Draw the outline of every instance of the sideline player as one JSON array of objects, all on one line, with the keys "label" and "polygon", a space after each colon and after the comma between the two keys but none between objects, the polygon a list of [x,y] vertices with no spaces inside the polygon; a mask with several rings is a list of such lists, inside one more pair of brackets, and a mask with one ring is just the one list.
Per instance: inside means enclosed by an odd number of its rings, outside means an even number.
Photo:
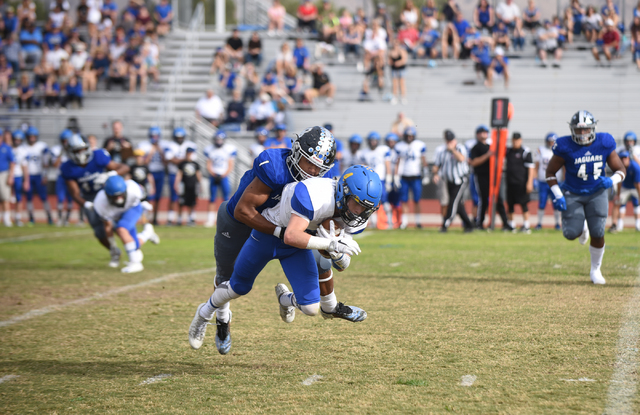
[{"label": "sideline player", "polygon": [[156,126],[151,126],[148,131],[148,140],[140,143],[138,148],[145,152],[145,158],[144,162],[147,166],[149,171],[153,177],[154,188],[154,192],[148,195],[148,200],[153,203],[152,224],[157,226],[157,217],[160,199],[161,199],[165,181],[165,173],[166,167],[165,154],[169,149],[169,143],[161,139],[161,129]]},{"label": "sideline player", "polygon": [[165,153],[165,159],[168,163],[167,167],[170,193],[169,210],[167,218],[167,225],[172,225],[176,220],[176,212],[180,206],[178,202],[179,196],[175,190],[175,181],[179,164],[186,159],[187,148],[192,148],[197,151],[197,145],[192,141],[186,139],[187,134],[185,129],[181,127],[176,127],[173,132],[173,142],[169,143],[167,151]]},{"label": "sideline player", "polygon": [[[545,207],[547,203],[547,199],[552,199],[554,198],[546,181],[546,170],[553,153],[551,149],[558,137],[555,133],[551,132],[545,136],[545,145],[538,148],[535,157],[536,155],[535,167],[538,175],[537,179],[538,183],[538,197],[539,201],[538,206],[538,223],[535,228],[535,230],[541,230]],[[560,211],[554,208],[553,210],[556,230],[560,230]],[[561,169],[556,174],[557,181],[561,182]]]},{"label": "sideline player", "polygon": [[74,134],[68,139],[67,150],[69,160],[62,164],[60,170],[73,199],[81,208],[93,229],[94,235],[104,247],[110,251],[111,259],[109,266],[115,268],[119,266],[121,251],[117,246],[113,237],[112,229],[106,228],[103,222],[93,209],[93,201],[109,177],[116,174],[123,175],[129,173],[129,166],[112,161],[108,152],[104,149],[91,150],[88,144],[80,134]]},{"label": "sideline player", "polygon": [[[625,150],[617,153],[626,169],[626,176],[624,180],[617,185],[616,194],[614,198],[614,211],[611,213],[613,218],[618,217],[617,226],[615,221],[610,232],[614,233],[618,231],[622,231],[624,227],[624,219],[626,212],[626,206],[628,202],[632,202],[634,209],[635,227],[636,231],[640,231],[640,206],[639,202],[640,190],[640,166],[636,161],[631,159],[629,152]],[[613,213],[618,213],[615,216]]]},{"label": "sideline player", "polygon": [[[68,226],[71,213],[73,200],[68,190],[63,177],[60,172],[60,168],[61,164],[67,161],[68,157],[66,153],[66,149],[69,138],[74,134],[70,129],[64,129],[59,136],[59,143],[51,148],[51,166],[57,169],[57,176],[55,188],[57,197],[57,213],[58,215],[57,226]],[[63,216],[64,204],[66,199],[66,215]]]},{"label": "sideline player", "polygon": [[16,161],[14,168],[14,181],[13,185],[14,189],[14,193],[16,201],[15,206],[15,222],[18,227],[23,227],[21,208],[22,210],[22,195],[29,190],[30,186],[28,178],[28,170],[26,158],[27,156],[27,149],[24,143],[24,134],[19,128],[12,133],[13,143],[13,150]]},{"label": "sideline player", "polygon": [[[558,138],[552,149],[554,154],[549,163],[546,173],[546,180],[554,196],[553,203],[555,208],[562,211],[562,228],[564,237],[570,241],[578,238],[582,245],[586,244],[591,235],[590,252],[591,262],[590,279],[595,284],[606,284],[600,269],[605,249],[605,227],[608,215],[608,197],[606,189],[616,186],[625,179],[625,167],[615,151],[616,144],[614,138],[608,133],[596,133],[597,122],[591,113],[581,110],[574,114],[569,123],[571,135]],[[566,169],[566,176],[561,188],[558,184],[556,174],[564,165]],[[611,178],[606,177],[605,163],[615,172]]]},{"label": "sideline player", "polygon": [[115,175],[108,178],[103,189],[98,192],[94,200],[93,210],[105,222],[105,226],[113,226],[115,232],[121,240],[128,255],[129,259],[128,265],[121,269],[121,273],[133,273],[145,270],[142,264],[143,255],[140,249],[148,240],[155,244],[159,244],[160,240],[152,225],[148,223],[144,226],[144,231],[138,234],[136,228],[137,223],[144,213],[146,203],[147,208],[151,209],[151,205],[147,202],[143,202],[145,191],[134,180],[125,180],[122,176]]},{"label": "sideline player", "polygon": [[[279,229],[285,229],[283,237],[254,230],[238,255],[237,265],[230,280],[219,285],[208,301],[199,306],[189,330],[190,345],[195,349],[200,348],[204,340],[207,324],[225,304],[250,292],[256,277],[271,260],[279,259],[284,272],[292,287],[292,294],[284,284],[277,284],[276,290],[282,319],[286,322],[293,322],[296,308],[308,316],[318,315],[321,302],[317,267],[312,250],[325,250],[331,254],[337,254],[335,261],[342,267],[348,266],[350,256],[360,252],[359,244],[344,235],[344,231],[337,237],[322,231],[319,226],[325,219],[334,218],[342,222],[349,233],[365,227],[368,219],[379,207],[382,190],[380,179],[374,171],[364,166],[355,166],[348,169],[338,181],[328,178],[311,178],[298,183],[291,183],[284,187],[279,205],[262,211],[262,216],[268,221],[276,224]],[[215,338],[218,350],[229,351],[231,344],[231,338]],[[312,236],[306,231],[316,231],[325,236]]]},{"label": "sideline player", "polygon": [[363,151],[361,148],[362,141],[362,137],[358,134],[353,134],[348,141],[348,151],[344,152],[341,165],[343,171],[340,172],[341,175],[347,168],[364,163],[363,155]]},{"label": "sideline player", "polygon": [[[380,144],[381,138],[379,133],[372,131],[367,137],[367,142],[370,149],[363,151],[363,158],[364,164],[372,168],[378,175],[382,182],[383,192],[381,198],[381,202],[389,222],[392,220],[392,214],[391,207],[388,200],[387,182],[389,186],[393,183],[390,158],[391,158],[389,146]],[[372,216],[370,222],[373,228],[377,228],[377,214]]]},{"label": "sideline player", "polygon": [[25,133],[27,141],[26,150],[26,158],[28,171],[29,175],[28,179],[30,184],[29,189],[26,191],[27,205],[30,226],[35,223],[34,215],[33,196],[35,191],[43,203],[49,225],[53,224],[50,205],[47,196],[47,168],[49,163],[50,153],[49,149],[46,143],[38,140],[39,136],[39,132],[36,127],[30,126]]},{"label": "sideline player", "polygon": [[237,154],[237,150],[234,145],[225,142],[227,137],[226,133],[221,130],[217,130],[213,137],[213,143],[204,149],[204,154],[207,161],[206,167],[209,174],[210,188],[210,195],[208,207],[208,214],[207,221],[204,226],[206,228],[212,228],[215,223],[215,218],[217,214],[214,210],[214,205],[218,190],[220,188],[223,201],[228,201],[231,189],[230,187],[229,176],[233,171]]},{"label": "sideline player", "polygon": [[402,218],[400,228],[405,230],[408,225],[409,203],[409,190],[413,195],[415,222],[417,229],[423,228],[420,222],[420,208],[419,204],[421,196],[423,181],[428,180],[428,172],[424,173],[428,165],[426,158],[427,149],[425,143],[416,139],[417,132],[415,127],[411,126],[406,128],[403,134],[404,142],[396,144],[396,150],[399,155],[399,163],[397,164],[395,176],[399,176],[401,184],[401,198],[403,209]]}]

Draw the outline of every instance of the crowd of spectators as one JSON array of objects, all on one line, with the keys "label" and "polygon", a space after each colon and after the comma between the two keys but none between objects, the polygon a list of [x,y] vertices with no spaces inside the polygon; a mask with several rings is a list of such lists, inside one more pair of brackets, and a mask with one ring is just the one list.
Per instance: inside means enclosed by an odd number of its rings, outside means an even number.
[{"label": "crowd of spectators", "polygon": [[139,89],[141,93],[146,91],[149,79],[157,83],[159,76],[159,49],[158,38],[167,34],[170,29],[173,16],[169,0],[160,0],[150,9],[143,0],[131,0],[125,8],[120,11],[114,0],[81,0],[75,10],[70,10],[69,2],[64,0],[52,0],[46,4],[48,11],[45,16],[36,16],[36,4],[31,0],[22,0],[15,8],[0,0],[0,34],[1,38],[0,57],[0,89],[2,104],[11,108],[30,109],[36,107],[46,110],[59,107],[64,110],[70,103],[81,108],[85,91],[96,91],[101,81],[109,91],[115,84],[132,93]]}]

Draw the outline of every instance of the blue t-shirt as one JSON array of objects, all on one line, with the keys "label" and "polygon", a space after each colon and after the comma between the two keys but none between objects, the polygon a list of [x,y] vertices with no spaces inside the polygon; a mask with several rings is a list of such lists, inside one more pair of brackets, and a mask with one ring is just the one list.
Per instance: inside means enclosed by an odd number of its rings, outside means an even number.
[{"label": "blue t-shirt", "polygon": [[28,52],[32,52],[40,49],[39,45],[43,43],[43,38],[39,28],[35,28],[32,34],[27,30],[22,30],[20,33],[19,39],[21,43],[25,41],[36,41],[38,45],[30,44],[22,45],[23,51]]},{"label": "blue t-shirt", "polygon": [[626,170],[626,176],[622,183],[622,187],[628,189],[634,189],[636,184],[640,182],[640,165],[634,160],[630,159],[630,163]]},{"label": "blue t-shirt", "polygon": [[264,147],[267,148],[284,144],[286,145],[288,149],[292,149],[292,142],[290,138],[288,137],[283,137],[285,138],[281,141],[280,142],[277,138],[273,137],[266,140]]},{"label": "blue t-shirt", "polygon": [[[331,178],[335,177],[339,177],[341,173],[340,165],[340,161],[336,159],[333,166],[327,173],[325,176]],[[339,140],[335,140],[336,144],[336,152],[342,152],[343,150],[343,145],[341,141]]]},{"label": "blue t-shirt", "polygon": [[83,97],[83,93],[82,84],[83,83],[79,82],[74,86],[72,86],[69,84],[66,85],[66,89],[67,95],[81,97]]},{"label": "blue t-shirt", "polygon": [[62,177],[66,180],[73,180],[77,182],[83,198],[89,201],[93,201],[98,191],[102,189],[103,185],[97,185],[93,181],[106,171],[106,167],[111,161],[111,157],[107,151],[103,149],[98,149],[93,151],[93,156],[87,165],[83,167],[76,164],[70,159],[61,165],[60,170]]},{"label": "blue t-shirt", "polygon": [[424,16],[428,17],[432,17],[436,16],[437,12],[437,8],[433,7],[427,7],[426,5],[421,8],[421,14]]},{"label": "blue t-shirt", "polygon": [[237,190],[229,200],[227,206],[227,212],[234,219],[234,211],[238,202],[245,190],[256,176],[260,180],[272,190],[266,202],[256,209],[260,213],[265,209],[275,206],[280,202],[280,196],[285,185],[295,181],[288,168],[286,160],[291,151],[287,149],[267,149],[258,155],[254,161],[252,169],[248,170],[242,177]]},{"label": "blue t-shirt", "polygon": [[[605,4],[601,9],[601,15],[605,16],[607,15],[609,11],[609,7]],[[614,11],[616,15],[620,15],[619,10],[617,5],[614,5]]]},{"label": "blue t-shirt", "polygon": [[171,13],[172,9],[172,8],[170,4],[164,5],[158,4],[155,8],[155,10],[159,15],[162,19],[164,19]]},{"label": "blue t-shirt", "polygon": [[0,145],[0,172],[4,172],[9,170],[10,163],[15,163],[16,161],[13,151],[11,146],[7,145],[5,142]]},{"label": "blue t-shirt", "polygon": [[109,3],[104,3],[102,7],[102,11],[110,12],[117,11],[118,7],[116,3],[115,2],[111,2]]},{"label": "blue t-shirt", "polygon": [[18,23],[17,15],[12,17],[4,17],[5,30],[9,33],[13,33],[16,30]]},{"label": "blue t-shirt", "polygon": [[432,29],[422,33],[421,37],[422,45],[426,48],[433,48],[433,47],[436,43],[440,37],[440,35],[438,31],[434,29]]},{"label": "blue t-shirt", "polygon": [[474,46],[471,52],[474,56],[476,56],[483,65],[487,66],[491,64],[492,59],[490,55],[490,49],[486,46],[481,46],[475,45],[477,46]]},{"label": "blue t-shirt", "polygon": [[[494,67],[494,71],[499,74],[503,73],[504,69],[504,68],[501,63],[498,59],[494,58],[495,65]],[[506,66],[510,62],[506,56],[503,56],[503,60]]]},{"label": "blue t-shirt", "polygon": [[296,61],[296,67],[299,69],[303,68],[305,59],[310,57],[308,49],[304,46],[300,48],[294,48],[293,52],[293,56]]},{"label": "blue t-shirt", "polygon": [[488,24],[490,20],[490,15],[491,7],[487,7],[484,11],[479,7],[477,8],[478,12],[478,19],[481,24],[484,25]]},{"label": "blue t-shirt", "polygon": [[454,20],[453,24],[456,28],[457,31],[459,36],[463,36],[468,28],[470,27],[470,24],[464,19],[460,20],[462,21]]},{"label": "blue t-shirt", "polygon": [[601,188],[600,183],[600,177],[605,175],[606,161],[611,152],[615,151],[616,145],[615,140],[609,133],[596,133],[596,139],[590,146],[583,146],[578,144],[573,141],[571,136],[564,136],[557,139],[552,148],[554,155],[563,158],[565,162],[566,174],[565,182],[561,186],[563,190],[567,190],[575,194],[591,194]]},{"label": "blue t-shirt", "polygon": [[50,50],[53,50],[55,45],[57,44],[61,46],[63,46],[66,42],[66,36],[61,32],[57,33],[47,33],[44,38],[44,41],[47,45]]}]

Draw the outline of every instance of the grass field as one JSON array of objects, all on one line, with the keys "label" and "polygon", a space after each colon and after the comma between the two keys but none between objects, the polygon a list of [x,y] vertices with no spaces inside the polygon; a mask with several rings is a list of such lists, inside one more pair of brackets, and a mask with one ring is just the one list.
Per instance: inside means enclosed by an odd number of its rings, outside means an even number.
[{"label": "grass field", "polygon": [[[564,240],[559,232],[547,231],[526,235],[420,231],[368,232],[360,241],[363,252],[346,272],[335,276],[338,299],[367,309],[369,318],[360,324],[298,315],[290,326],[280,320],[273,288],[277,282],[286,282],[278,263],[270,263],[249,295],[233,303],[233,346],[230,355],[218,355],[213,341],[214,329],[210,328],[203,348],[191,351],[186,334],[196,307],[212,293],[213,230],[160,228],[161,245],[144,247],[146,271],[128,276],[106,267],[109,257],[86,230],[37,228],[0,230],[0,322],[34,311],[168,275],[173,279],[82,302],[0,328],[0,376],[18,376],[0,384],[0,413],[305,413],[518,413],[533,414],[602,413],[607,405],[607,396],[616,361],[619,330],[639,274],[640,238],[633,230],[608,237],[603,272],[608,285],[595,287],[589,281],[589,254],[587,248]],[[172,375],[154,383],[142,384],[146,379],[163,374]],[[632,412],[640,413],[640,402],[634,398]],[[302,384],[315,374],[318,382]],[[44,238],[26,240],[33,233]]]}]

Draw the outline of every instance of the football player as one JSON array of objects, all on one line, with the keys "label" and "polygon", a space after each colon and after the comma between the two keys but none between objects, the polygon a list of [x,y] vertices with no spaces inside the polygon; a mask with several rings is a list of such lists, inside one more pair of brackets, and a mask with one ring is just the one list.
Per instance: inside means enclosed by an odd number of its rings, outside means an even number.
[{"label": "football player", "polygon": [[30,189],[30,184],[28,179],[27,154],[27,149],[24,143],[24,133],[19,128],[12,133],[13,145],[13,150],[16,161],[14,168],[14,192],[16,201],[15,206],[15,219],[16,225],[20,227],[23,226],[21,208],[22,210],[22,195]]},{"label": "football player", "polygon": [[[381,181],[374,171],[364,166],[355,166],[348,169],[338,181],[328,178],[310,178],[298,183],[290,183],[284,187],[279,205],[263,210],[261,215],[267,222],[276,224],[276,233],[264,233],[254,229],[237,257],[237,264],[230,279],[220,284],[208,301],[199,306],[190,327],[189,338],[191,346],[195,349],[200,348],[204,340],[207,324],[225,304],[250,292],[256,277],[271,259],[279,259],[284,272],[292,287],[293,293],[283,284],[277,284],[276,289],[281,317],[286,322],[293,322],[296,308],[306,315],[313,316],[318,314],[322,302],[318,280],[318,271],[312,250],[326,250],[340,268],[347,268],[350,256],[361,252],[357,243],[343,232],[353,233],[365,228],[368,219],[379,207],[382,190]],[[337,236],[318,227],[323,221],[332,218],[344,225],[345,229]],[[224,338],[215,337],[217,349],[227,352],[232,344],[230,336]],[[318,155],[327,158],[335,151],[335,146],[322,145]],[[317,231],[321,236],[313,236],[307,231]]]},{"label": "football player", "polygon": [[39,130],[35,127],[29,126],[25,133],[27,141],[26,150],[26,158],[28,171],[29,175],[28,179],[30,184],[26,193],[27,201],[27,207],[30,225],[35,224],[34,217],[33,195],[35,191],[43,203],[43,206],[46,212],[49,226],[53,224],[50,205],[47,198],[47,168],[49,164],[50,151],[46,143],[38,140],[39,136]]},{"label": "football player", "polygon": [[[379,133],[372,131],[367,137],[367,141],[369,148],[363,152],[363,158],[364,164],[372,168],[382,180],[383,191],[381,201],[388,219],[392,217],[391,207],[388,201],[388,191],[390,191],[393,181],[391,167],[391,151],[387,145],[380,144],[381,138]],[[377,228],[377,215],[372,215],[370,222],[373,228]]]},{"label": "football player", "polygon": [[186,139],[187,134],[185,129],[181,127],[178,127],[173,130],[173,142],[169,144],[167,151],[165,153],[165,159],[168,165],[167,167],[168,173],[170,193],[170,206],[167,221],[167,225],[170,225],[174,223],[176,219],[176,213],[178,206],[178,195],[175,190],[175,180],[179,164],[186,159],[186,154],[188,147],[197,150],[197,145],[192,141]]},{"label": "football player", "polygon": [[405,230],[408,225],[409,202],[409,191],[413,192],[414,210],[416,227],[421,229],[420,216],[420,208],[419,203],[421,196],[423,182],[428,179],[428,173],[424,173],[428,165],[426,158],[427,149],[425,143],[416,139],[417,130],[411,126],[406,128],[403,134],[404,142],[396,144],[396,151],[399,156],[399,161],[396,167],[395,177],[397,181],[400,177],[400,189],[403,212],[400,228]]},{"label": "football player", "polygon": [[344,170],[343,172],[350,167],[364,163],[363,154],[363,150],[361,150],[362,138],[359,134],[354,134],[348,139],[349,150],[343,153],[342,166]]},{"label": "football player", "polygon": [[225,131],[217,130],[213,137],[213,143],[205,148],[204,153],[207,162],[206,167],[210,177],[210,195],[208,209],[208,216],[207,221],[204,226],[211,229],[214,225],[216,213],[214,211],[214,204],[217,194],[218,188],[221,189],[223,201],[228,201],[230,193],[230,187],[229,176],[233,171],[237,154],[237,150],[234,145],[225,142],[227,137]]},{"label": "football player", "polygon": [[108,152],[104,149],[91,150],[87,142],[80,134],[72,134],[67,143],[67,152],[69,160],[61,165],[60,170],[73,200],[80,206],[93,230],[95,236],[104,247],[110,251],[111,259],[109,266],[113,268],[118,267],[121,253],[114,240],[112,229],[105,227],[103,222],[93,209],[93,201],[98,193],[103,187],[107,179],[113,175],[123,175],[129,173],[129,166],[112,161]]},{"label": "football player", "polygon": [[[608,215],[608,196],[606,190],[625,180],[626,170],[615,149],[616,145],[614,138],[608,133],[596,133],[597,122],[591,113],[581,110],[574,114],[569,123],[571,135],[558,138],[552,148],[553,154],[546,171],[546,181],[554,195],[553,204],[555,209],[562,211],[562,228],[564,237],[569,240],[578,239],[583,246],[591,238],[589,250],[591,259],[590,279],[595,284],[606,284],[600,268],[605,250],[605,227]],[[565,180],[560,188],[556,174],[564,166],[566,170]],[[605,162],[614,173],[610,178],[606,176]]]},{"label": "football player", "polygon": [[267,129],[263,127],[258,127],[255,132],[255,137],[256,141],[251,145],[249,150],[252,160],[256,160],[255,159],[261,152],[265,150],[265,146],[264,145],[268,137],[269,133]]},{"label": "football player", "polygon": [[640,145],[637,144],[637,135],[633,131],[629,131],[624,134],[623,141],[624,149],[629,152],[630,158],[636,162],[636,163],[640,164]]},{"label": "football player", "polygon": [[631,201],[634,208],[635,225],[636,231],[640,231],[640,204],[638,203],[640,192],[640,165],[634,160],[632,160],[630,154],[626,150],[617,153],[626,169],[626,176],[624,180],[617,185],[616,195],[614,198],[614,214],[616,209],[619,210],[617,223],[612,226],[613,232],[621,231],[624,227],[624,219],[626,212],[626,204]]},{"label": "football player", "polygon": [[129,264],[120,271],[124,273],[133,273],[142,271],[144,268],[142,264],[143,255],[140,249],[142,245],[148,241],[157,244],[161,241],[150,223],[144,224],[144,230],[138,235],[136,225],[146,209],[151,209],[151,205],[147,202],[142,202],[145,192],[134,180],[124,180],[122,176],[114,175],[107,179],[103,189],[98,192],[94,200],[93,209],[98,216],[105,222],[105,226],[112,226],[115,232],[121,240],[129,258]]},{"label": "football player", "polygon": [[[68,226],[69,220],[71,213],[73,200],[68,190],[63,177],[60,173],[60,165],[68,160],[66,149],[69,138],[74,134],[70,129],[64,129],[59,136],[59,143],[51,148],[51,166],[57,169],[57,176],[55,189],[57,197],[57,209],[58,217],[57,226]],[[66,199],[66,216],[63,216],[64,203]]]},{"label": "football player", "polygon": [[165,173],[166,165],[165,154],[169,149],[170,144],[161,139],[161,129],[156,126],[151,126],[148,131],[148,140],[140,143],[138,149],[143,150],[145,154],[144,164],[146,164],[150,173],[153,178],[153,191],[148,194],[148,200],[152,202],[154,207],[152,215],[153,215],[152,224],[157,225],[157,219],[158,207],[165,181]]},{"label": "football player", "polygon": [[[538,206],[538,223],[535,228],[537,230],[541,230],[544,213],[548,198],[552,199],[554,198],[546,181],[546,170],[553,153],[552,148],[558,137],[555,133],[551,132],[545,136],[545,145],[541,146],[537,149],[535,167],[538,173],[538,197],[539,201]],[[554,208],[555,229],[560,231],[560,211]],[[561,171],[559,170],[556,175],[558,183],[560,181],[561,175]]]}]

